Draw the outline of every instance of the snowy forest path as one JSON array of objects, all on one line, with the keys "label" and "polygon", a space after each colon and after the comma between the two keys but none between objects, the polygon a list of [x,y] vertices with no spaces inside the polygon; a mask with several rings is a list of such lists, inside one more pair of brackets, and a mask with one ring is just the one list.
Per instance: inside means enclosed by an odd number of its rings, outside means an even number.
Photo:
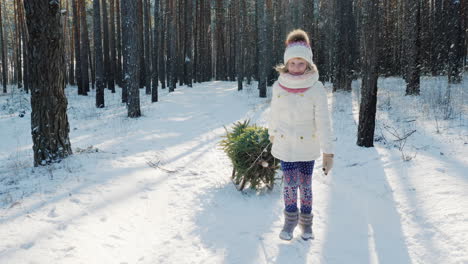
[{"label": "snowy forest path", "polygon": [[31,154],[30,121],[27,114],[23,119],[3,114],[7,128],[1,131],[3,137],[15,139],[1,142],[7,151],[0,150],[0,238],[0,263],[295,263],[463,263],[466,259],[466,211],[459,207],[467,202],[466,159],[458,138],[445,135],[435,136],[423,132],[427,127],[418,127],[416,146],[424,146],[413,163],[402,161],[399,149],[376,144],[375,148],[360,148],[355,145],[357,126],[357,102],[355,93],[334,93],[327,87],[336,139],[335,167],[327,177],[321,171],[321,159],[317,160],[313,178],[315,240],[306,242],[299,238],[299,229],[290,243],[277,238],[283,222],[282,210],[283,206],[281,182],[271,191],[257,193],[253,191],[237,192],[230,180],[232,165],[218,144],[228,126],[239,120],[251,119],[251,123],[265,125],[269,110],[269,100],[258,98],[258,91],[254,85],[237,92],[236,83],[228,82],[195,83],[193,88],[181,87],[170,93],[163,91],[157,104],[142,95],[142,118],[127,119],[125,106],[121,103],[119,94],[106,94],[107,108],[95,109],[93,97],[76,96],[74,89],[67,90],[71,136],[74,155],[57,164],[46,167],[31,168]]}]

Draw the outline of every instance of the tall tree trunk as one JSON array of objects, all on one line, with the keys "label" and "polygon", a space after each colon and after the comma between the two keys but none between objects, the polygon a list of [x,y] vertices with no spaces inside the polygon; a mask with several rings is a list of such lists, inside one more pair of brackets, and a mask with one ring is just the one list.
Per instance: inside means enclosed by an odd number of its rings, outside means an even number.
[{"label": "tall tree trunk", "polygon": [[104,75],[102,43],[101,17],[100,10],[100,0],[93,0],[94,22],[94,46],[95,56],[96,78],[96,108],[105,108],[105,99],[104,94],[105,86],[104,79],[105,81]]},{"label": "tall tree trunk", "polygon": [[68,39],[69,45],[69,65],[68,69],[69,71],[68,76],[68,80],[70,85],[76,85],[75,78],[75,65],[74,38],[74,34],[73,25],[70,21],[70,15],[69,1],[66,1],[66,11],[67,9],[66,15],[68,23],[67,22],[68,30],[67,28],[68,34],[68,35],[64,36]]},{"label": "tall tree trunk", "polygon": [[274,11],[272,0],[266,0],[266,25],[267,29],[266,37],[267,35],[266,44],[266,56],[267,86],[272,86],[277,78],[277,73],[274,68],[273,46],[273,40],[274,42],[273,33],[274,15],[273,11]]},{"label": "tall tree trunk", "polygon": [[89,50],[89,41],[88,28],[86,18],[86,0],[80,0],[79,9],[80,7],[81,40],[81,52],[80,50],[81,58],[81,63],[82,65],[81,69],[82,79],[83,86],[82,95],[86,95],[89,90],[89,64],[88,62],[89,58],[88,54]]},{"label": "tall tree trunk", "polygon": [[244,75],[243,68],[244,70],[243,63],[243,56],[244,30],[245,25],[244,24],[244,17],[246,14],[242,8],[245,4],[245,0],[240,0],[236,2],[236,14],[237,12],[236,19],[236,27],[234,27],[236,30],[236,39],[235,37],[236,45],[236,50],[235,54],[236,62],[235,60],[236,68],[238,88],[238,91],[243,90],[243,81]]},{"label": "tall tree trunk", "polygon": [[150,7],[149,0],[144,0],[144,43],[145,65],[145,78],[146,94],[151,94],[151,57],[150,36],[150,26],[151,28],[150,19]]},{"label": "tall tree trunk", "polygon": [[192,52],[193,47],[192,42],[193,44],[193,25],[194,21],[193,16],[193,1],[189,0],[186,0],[186,20],[187,18],[185,34],[186,34],[185,48],[185,52],[186,56],[184,60],[186,69],[186,79],[185,83],[189,86],[187,87],[192,87],[193,75],[192,76],[193,70],[193,50]]},{"label": "tall tree trunk", "polygon": [[420,49],[419,32],[420,27],[419,22],[420,21],[419,16],[420,11],[419,4],[419,0],[407,0],[406,4],[405,13],[405,19],[406,23],[405,32],[405,44],[406,56],[405,54],[406,66],[406,95],[419,95],[420,91],[420,64],[419,53]]},{"label": "tall tree trunk", "polygon": [[21,35],[22,40],[23,62],[23,80],[24,90],[27,94],[28,93],[30,88],[29,85],[29,75],[28,70],[29,68],[28,63],[27,44],[28,42],[27,27],[25,19],[24,9],[24,5],[22,0],[20,0],[19,9],[19,14],[21,29],[22,34]]},{"label": "tall tree trunk", "polygon": [[168,44],[169,57],[168,61],[169,69],[168,79],[169,83],[169,92],[173,92],[175,90],[177,81],[176,76],[176,34],[175,30],[176,24],[176,19],[177,17],[175,13],[175,0],[169,0],[169,7],[168,5],[170,16],[169,14],[168,35],[169,41],[168,39],[169,46]]},{"label": "tall tree trunk", "polygon": [[101,8],[102,12],[102,16],[103,24],[102,22],[103,32],[103,55],[105,78],[105,84],[108,89],[111,89],[110,72],[110,59],[109,38],[109,22],[107,8],[107,0],[102,0],[102,6]]},{"label": "tall tree trunk", "polygon": [[161,10],[160,14],[159,25],[158,25],[160,33],[160,41],[159,54],[162,56],[159,56],[159,79],[161,83],[161,88],[164,89],[166,88],[166,64],[167,52],[165,52],[165,47],[166,37],[166,31],[167,31],[165,22],[167,15],[167,7],[164,7],[164,0],[161,0],[160,5],[160,10]]},{"label": "tall tree trunk", "polygon": [[116,50],[115,29],[115,0],[110,0],[110,34],[109,39],[110,39],[109,43],[110,47],[110,58],[109,65],[110,63],[109,72],[109,87],[112,93],[115,93],[115,75],[117,67],[116,64]]},{"label": "tall tree trunk", "polygon": [[378,46],[379,40],[379,2],[374,0],[364,0],[363,7],[363,19],[362,23],[363,35],[362,52],[363,56],[362,61],[363,72],[359,118],[357,141],[357,146],[369,147],[373,147],[375,126],[376,107],[377,99],[378,61]]},{"label": "tall tree trunk", "polygon": [[448,50],[448,79],[449,83],[461,83],[463,74],[463,66],[465,43],[465,34],[464,23],[462,15],[462,6],[460,1],[450,1],[448,8],[449,18],[448,29]]},{"label": "tall tree trunk", "polygon": [[17,84],[18,88],[22,88],[23,86],[22,62],[22,47],[21,42],[22,36],[22,29],[20,21],[20,15],[19,0],[14,0],[15,10],[15,38],[16,46],[15,44],[16,56],[16,68],[15,70],[17,74]]},{"label": "tall tree trunk", "polygon": [[139,77],[138,79],[139,63],[138,40],[137,4],[135,0],[121,0],[122,8],[122,22],[123,44],[123,49],[124,63],[123,67],[124,85],[128,92],[128,100],[127,104],[128,112],[128,116],[133,118],[141,116],[139,93]]},{"label": "tall tree trunk", "polygon": [[8,71],[7,58],[6,47],[6,43],[4,35],[3,25],[2,6],[2,1],[0,1],[0,42],[1,48],[2,68],[2,75],[3,93],[7,93],[7,77]]},{"label": "tall tree trunk", "polygon": [[72,154],[72,150],[69,138],[69,126],[67,114],[67,99],[64,93],[64,76],[63,72],[64,62],[63,37],[62,33],[60,5],[58,1],[42,0],[26,0],[24,4],[29,37],[28,48],[29,52],[31,96],[31,105],[32,109],[31,118],[31,123],[34,157],[34,166],[44,165],[57,162]]},{"label": "tall tree trunk", "polygon": [[259,57],[258,68],[258,81],[259,97],[264,98],[266,97],[267,60],[266,58],[269,54],[266,54],[266,46],[267,36],[266,27],[265,4],[264,0],[255,1],[257,5],[256,7],[258,14],[257,29],[258,27],[258,35],[259,37],[257,45],[259,46],[259,54],[258,59]]},{"label": "tall tree trunk", "polygon": [[[335,13],[335,20],[336,44],[335,48],[336,50],[334,58],[335,58],[334,65],[335,66],[333,86],[333,91],[342,90],[347,91],[351,91],[352,73],[352,52],[349,45],[352,44],[355,34],[355,30],[353,26],[354,20],[352,9],[352,0],[336,0]],[[351,45],[352,48],[355,45]]]},{"label": "tall tree trunk", "polygon": [[121,36],[122,30],[121,32],[122,27],[121,22],[120,1],[121,0],[114,0],[116,1],[116,5],[117,21],[116,20],[117,26],[117,63],[116,67],[117,67],[115,79],[116,79],[117,83],[121,88],[122,86],[122,43]]},{"label": "tall tree trunk", "polygon": [[[93,52],[92,54],[90,45],[88,45],[88,59],[91,77],[91,81],[92,89],[95,89],[95,77],[96,79],[95,69],[94,65],[95,65],[93,58]],[[89,44],[89,42],[87,43]]]},{"label": "tall tree trunk", "polygon": [[81,60],[81,56],[80,33],[80,28],[79,5],[79,1],[82,1],[80,0],[71,0],[72,2],[73,17],[74,39],[75,57],[76,61],[75,66],[76,71],[75,73],[78,89],[78,94],[80,95],[82,94],[83,86],[83,80],[81,72],[82,67]]},{"label": "tall tree trunk", "polygon": [[215,80],[227,80],[226,54],[225,50],[224,31],[225,27],[224,14],[224,0],[216,0],[216,16],[215,25],[216,31],[215,44],[216,59],[215,61],[216,65]]},{"label": "tall tree trunk", "polygon": [[159,71],[158,62],[159,44],[159,40],[158,35],[159,37],[160,22],[159,13],[160,15],[159,9],[160,11],[160,2],[159,0],[155,0],[154,7],[154,17],[153,40],[153,50],[152,57],[153,61],[152,76],[152,102],[157,102],[158,100],[158,69]]},{"label": "tall tree trunk", "polygon": [[143,8],[143,4],[142,0],[136,0],[137,4],[137,10],[138,14],[137,19],[138,44],[140,71],[138,72],[139,76],[139,87],[143,89],[146,83],[146,79],[145,74],[146,74],[145,63],[144,42],[144,33],[143,31],[144,27]]}]

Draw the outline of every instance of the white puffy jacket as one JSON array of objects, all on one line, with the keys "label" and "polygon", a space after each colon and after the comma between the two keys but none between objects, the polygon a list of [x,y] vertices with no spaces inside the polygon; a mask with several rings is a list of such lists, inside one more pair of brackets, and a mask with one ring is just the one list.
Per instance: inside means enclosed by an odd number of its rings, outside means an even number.
[{"label": "white puffy jacket", "polygon": [[[298,161],[308,161],[315,160],[320,157],[320,149],[324,153],[334,153],[333,136],[328,108],[327,95],[323,85],[318,79],[318,73],[315,73],[313,77],[308,90],[302,93],[292,93],[287,91],[279,86],[280,79],[274,83],[268,124],[269,134],[275,137],[272,148],[272,155],[280,160],[289,162]],[[286,87],[294,87],[294,79],[292,84]],[[285,83],[284,78],[282,84]]]}]

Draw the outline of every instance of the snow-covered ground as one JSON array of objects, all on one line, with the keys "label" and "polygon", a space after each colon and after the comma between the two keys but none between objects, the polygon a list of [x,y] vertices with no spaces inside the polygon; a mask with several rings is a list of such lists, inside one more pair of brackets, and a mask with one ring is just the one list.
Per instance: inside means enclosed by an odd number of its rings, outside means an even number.
[{"label": "snow-covered ground", "polygon": [[[236,191],[230,180],[232,166],[218,144],[225,132],[224,127],[248,118],[259,125],[265,125],[269,109],[269,99],[260,99],[255,85],[238,92],[235,82],[214,82],[195,84],[193,88],[179,87],[173,94],[161,89],[160,103],[152,103],[142,89],[142,118],[127,119],[125,106],[120,103],[120,88],[115,95],[106,90],[106,109],[96,109],[93,91],[88,97],[76,96],[76,87],[68,87],[70,134],[74,155],[57,164],[45,167],[32,167],[33,162],[30,129],[29,97],[16,91],[0,96],[0,263],[289,263],[468,263],[468,82],[453,86],[447,94],[446,78],[424,77],[420,97],[404,97],[404,82],[398,78],[379,79],[379,96],[375,148],[360,148],[355,145],[358,116],[359,82],[353,82],[353,93],[332,93],[328,83],[329,100],[337,142],[335,166],[331,174],[325,177],[321,172],[321,161],[317,161],[313,179],[315,240],[306,242],[297,237],[290,242],[281,241],[278,236],[282,223],[281,182],[270,192]],[[25,118],[18,117],[22,109],[26,111]],[[414,132],[405,140],[396,140]]]}]

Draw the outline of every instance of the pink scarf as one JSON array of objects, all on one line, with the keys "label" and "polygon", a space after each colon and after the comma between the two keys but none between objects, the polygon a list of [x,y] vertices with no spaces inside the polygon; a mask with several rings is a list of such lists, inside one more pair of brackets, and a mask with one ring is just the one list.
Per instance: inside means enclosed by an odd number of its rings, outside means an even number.
[{"label": "pink scarf", "polygon": [[293,93],[302,93],[308,90],[311,87],[307,88],[298,88],[294,89],[288,88],[284,86],[280,83],[279,84],[280,87],[288,92]]},{"label": "pink scarf", "polygon": [[288,92],[293,93],[302,93],[306,91],[311,87],[317,82],[319,77],[318,72],[308,73],[299,75],[295,75],[288,73],[279,74],[278,83],[280,87]]}]

